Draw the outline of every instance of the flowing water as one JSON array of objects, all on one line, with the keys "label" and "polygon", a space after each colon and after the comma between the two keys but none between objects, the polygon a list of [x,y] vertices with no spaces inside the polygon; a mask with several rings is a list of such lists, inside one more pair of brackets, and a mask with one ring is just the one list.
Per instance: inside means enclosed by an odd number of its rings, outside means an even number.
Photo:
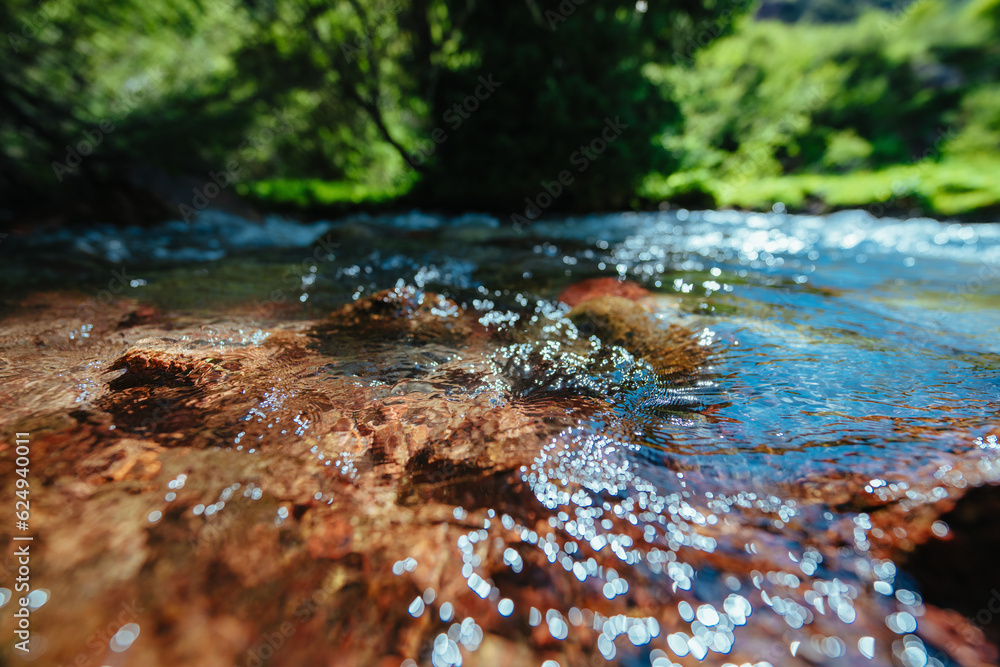
[{"label": "flowing water", "polygon": [[[906,572],[906,554],[922,542],[951,539],[945,514],[969,489],[1000,480],[997,433],[1000,381],[1000,225],[874,219],[858,211],[815,217],[682,211],[580,217],[512,229],[485,215],[450,218],[419,214],[302,224],[273,219],[257,224],[210,212],[193,226],[173,224],[138,230],[92,227],[11,237],[3,241],[5,301],[0,342],[7,414],[1,421],[8,444],[17,432],[32,432],[38,530],[34,649],[47,665],[85,657],[92,664],[386,665],[531,664],[900,664],[910,666],[989,663],[989,643],[924,599],[922,583]],[[633,284],[649,327],[612,341],[558,301],[566,288],[597,276],[603,291]],[[7,447],[0,469],[11,488],[15,459]],[[991,594],[986,583],[966,593],[985,607]],[[7,610],[18,601],[10,582],[0,593]],[[672,353],[683,368],[663,369]],[[142,611],[121,612],[135,597]]]}]

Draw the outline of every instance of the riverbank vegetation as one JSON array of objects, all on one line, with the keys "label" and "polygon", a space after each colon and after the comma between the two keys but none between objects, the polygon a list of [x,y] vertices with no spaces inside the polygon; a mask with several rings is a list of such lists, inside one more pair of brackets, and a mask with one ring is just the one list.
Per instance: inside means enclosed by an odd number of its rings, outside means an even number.
[{"label": "riverbank vegetation", "polygon": [[806,210],[867,206],[875,213],[914,212],[942,216],[990,216],[1000,206],[1000,186],[992,177],[1000,164],[1000,0],[829,3],[822,0],[706,0],[681,6],[618,0],[531,2],[502,7],[464,0],[275,0],[269,3],[197,2],[190,0],[145,4],[124,0],[14,0],[0,9],[5,48],[0,51],[0,216],[8,222],[27,211],[71,211],[76,217],[142,219],[162,217],[189,219],[208,206],[235,207],[248,200],[258,208],[324,212],[374,206],[488,210],[515,221],[555,212],[681,206]]},{"label": "riverbank vegetation", "polygon": [[915,210],[945,216],[995,209],[1000,201],[1000,185],[993,176],[1000,171],[1000,30],[1000,3],[990,0],[955,3],[921,0],[897,9],[866,11],[855,21],[831,23],[760,21],[744,18],[733,36],[715,41],[688,63],[647,66],[647,73],[669,89],[682,110],[684,129],[663,142],[681,164],[674,173],[650,175],[641,191],[649,198],[687,198],[699,204],[767,208],[779,202],[790,208],[834,208],[868,206],[876,210]]}]

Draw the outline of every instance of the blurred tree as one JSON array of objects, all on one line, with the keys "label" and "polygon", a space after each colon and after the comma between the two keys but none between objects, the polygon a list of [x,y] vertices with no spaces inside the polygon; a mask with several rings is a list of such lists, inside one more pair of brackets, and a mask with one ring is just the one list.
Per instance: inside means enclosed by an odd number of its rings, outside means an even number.
[{"label": "blurred tree", "polygon": [[[0,56],[0,192],[9,208],[54,200],[82,204],[81,214],[93,217],[123,210],[130,219],[171,212],[178,204],[208,202],[232,183],[269,177],[341,180],[388,188],[420,178],[416,202],[481,208],[514,206],[568,169],[574,175],[557,207],[617,207],[627,204],[637,180],[650,168],[668,168],[655,136],[677,120],[676,107],[642,74],[645,62],[690,48],[706,20],[746,7],[735,0],[688,0],[669,6],[617,0],[533,0],[502,7],[476,0],[236,0],[167,0],[145,4],[130,0],[12,0],[0,7],[0,25],[7,43]],[[730,18],[709,32],[712,39],[728,29]]]},{"label": "blurred tree", "polygon": [[642,72],[646,62],[678,52],[705,19],[742,8],[736,1],[657,3],[613,0],[534,0],[506,5],[472,0],[448,0],[449,14],[465,12],[462,26],[432,99],[431,130],[414,162],[426,161],[426,177],[417,191],[432,199],[454,201],[465,207],[508,209],[526,218],[547,208],[592,210],[628,206],[639,180],[652,169],[671,169],[657,137],[679,120],[676,106]]},{"label": "blurred tree", "polygon": [[870,13],[851,25],[784,25],[775,21],[746,21],[732,38],[720,40],[701,52],[691,67],[665,67],[657,71],[683,108],[684,132],[667,138],[666,145],[682,162],[682,170],[711,170],[721,179],[770,177],[801,171],[852,168],[874,168],[915,161],[927,151],[939,148],[946,127],[964,125],[978,137],[989,137],[995,122],[989,110],[1000,60],[996,28],[989,21],[1000,0],[981,0],[954,5],[934,0],[927,0],[898,14]]},{"label": "blurred tree", "polygon": [[149,183],[165,170],[197,172],[226,146],[240,141],[240,130],[253,119],[253,111],[227,89],[232,73],[219,58],[240,39],[240,25],[227,25],[225,12],[207,10],[196,0],[151,4],[122,0],[77,0],[73,2],[12,0],[0,7],[0,26],[5,44],[0,53],[0,189],[7,209],[36,208],[57,201],[61,209],[78,204],[77,213],[91,217],[109,215],[134,221],[172,213],[165,199],[153,195]]}]

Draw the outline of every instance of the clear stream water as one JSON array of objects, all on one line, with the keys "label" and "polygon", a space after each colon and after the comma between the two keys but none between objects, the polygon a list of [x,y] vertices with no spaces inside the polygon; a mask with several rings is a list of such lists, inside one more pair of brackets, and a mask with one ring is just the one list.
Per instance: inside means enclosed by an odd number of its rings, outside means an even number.
[{"label": "clear stream water", "polygon": [[[6,239],[1,277],[10,292],[72,283],[97,296],[116,268],[125,272],[123,294],[171,312],[206,317],[219,305],[244,304],[249,329],[284,318],[315,318],[364,295],[403,285],[442,294],[489,319],[531,304],[554,320],[566,313],[554,301],[564,287],[586,278],[615,275],[651,289],[662,320],[681,322],[718,350],[700,381],[673,389],[687,408],[652,410],[641,386],[615,404],[628,427],[603,451],[601,421],[585,422],[563,438],[575,447],[539,452],[537,471],[524,476],[563,533],[549,545],[536,535],[533,544],[553,552],[554,567],[577,551],[570,539],[627,551],[595,513],[571,526],[570,499],[559,491],[574,480],[593,492],[595,505],[611,483],[623,504],[603,509],[649,525],[655,548],[621,560],[646,559],[650,568],[631,585],[660,577],[703,603],[679,603],[686,632],[582,610],[523,610],[531,625],[545,625],[557,640],[570,625],[590,625],[606,636],[597,644],[603,660],[626,660],[615,646],[646,647],[637,664],[667,665],[682,658],[720,665],[739,644],[747,614],[773,613],[787,634],[771,633],[781,646],[757,654],[776,665],[798,653],[815,664],[949,664],[946,656],[926,647],[913,633],[922,611],[919,591],[908,589],[891,562],[869,558],[872,528],[866,514],[851,510],[857,493],[928,503],[966,486],[1000,478],[996,439],[986,435],[997,426],[1000,401],[1000,224],[950,224],[925,219],[877,220],[860,211],[820,217],[684,211],[599,215],[543,222],[514,230],[483,214],[449,218],[417,213],[304,224],[273,218],[255,225],[222,213],[208,212],[193,226],[172,223],[140,231],[96,226]],[[788,551],[790,569],[715,578],[678,557],[677,544],[709,552],[731,546],[752,558],[759,546],[736,535],[706,538],[672,525],[711,525],[739,506],[760,511],[774,539],[766,548]],[[475,621],[450,625],[436,602],[443,628],[428,661],[437,666],[457,664],[477,646]],[[846,521],[854,523],[853,544],[828,571],[809,541]],[[825,483],[849,477],[864,481],[825,506],[803,507],[790,489],[814,485],[820,495],[840,493]],[[628,567],[613,576],[582,561],[576,579],[603,578],[609,599],[628,589]],[[899,640],[889,645],[854,621],[859,612],[884,623]],[[974,480],[947,457],[972,457]],[[461,576],[492,594],[471,568]],[[822,629],[819,635],[797,635],[803,626]],[[333,245],[312,245],[326,233]],[[803,596],[799,579],[813,585]]]},{"label": "clear stream water", "polygon": [[[894,419],[944,427],[959,419],[970,428],[994,424],[1000,393],[1000,224],[949,224],[926,219],[878,220],[858,211],[819,217],[682,211],[653,214],[611,214],[540,223],[522,231],[503,228],[488,215],[445,218],[416,213],[394,217],[302,224],[271,218],[254,225],[222,213],[207,214],[193,226],[175,222],[149,230],[95,227],[8,241],[15,261],[4,270],[11,282],[26,274],[64,286],[69,279],[98,292],[112,269],[120,266],[131,283],[120,294],[192,313],[220,304],[253,303],[253,315],[265,322],[284,304],[302,304],[301,316],[316,316],[364,295],[403,284],[438,292],[485,313],[515,302],[555,298],[562,287],[593,276],[621,276],[668,297],[663,310],[722,344],[710,382],[692,391],[703,404],[716,406],[710,426],[670,430],[670,449],[686,456],[734,454],[738,463],[785,468],[795,456],[850,462],[859,446],[870,456],[898,439]],[[333,254],[312,251],[311,244],[326,231],[348,229],[328,247]],[[40,271],[34,256],[51,259]]]}]

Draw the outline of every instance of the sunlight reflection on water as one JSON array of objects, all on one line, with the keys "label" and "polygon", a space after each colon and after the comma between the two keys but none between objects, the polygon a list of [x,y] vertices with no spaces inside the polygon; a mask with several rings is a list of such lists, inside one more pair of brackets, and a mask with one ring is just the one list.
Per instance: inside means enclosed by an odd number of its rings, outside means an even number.
[{"label": "sunlight reflection on water", "polygon": [[[325,410],[360,387],[383,412],[378,419],[423,426],[457,405],[487,405],[479,415],[516,407],[544,433],[541,446],[524,453],[523,463],[473,506],[453,505],[445,525],[462,534],[438,546],[446,555],[432,565],[416,552],[393,560],[388,574],[415,583],[417,594],[390,601],[427,638],[405,664],[460,665],[499,638],[530,643],[547,665],[609,662],[660,666],[684,659],[714,664],[952,664],[918,636],[924,601],[882,545],[910,537],[902,527],[879,522],[875,512],[891,502],[906,512],[938,501],[966,487],[1000,479],[1000,456],[995,435],[1000,355],[1000,225],[959,225],[924,220],[880,221],[852,212],[820,217],[678,211],[594,216],[509,230],[485,215],[449,220],[419,214],[364,220],[386,237],[347,242],[282,288],[282,303],[303,303],[300,319],[388,289],[416,304],[397,318],[426,317],[431,328],[364,334],[317,328],[311,350],[323,362],[296,375],[293,361],[281,360],[265,390],[244,398],[239,427],[213,424],[205,429],[217,450],[249,457],[315,436]],[[210,262],[205,280],[180,286],[223,304],[239,301],[211,276],[240,261],[273,275],[325,231],[335,234],[358,221],[301,225],[274,220],[253,234],[227,234],[234,223],[227,219],[182,233],[173,226],[139,235],[105,228],[28,244],[45,250],[67,242],[106,259],[159,260],[127,294],[165,303],[177,296],[156,290],[194,262]],[[646,359],[579,330],[555,299],[562,287],[596,275],[620,276],[653,291],[645,302],[663,322],[681,322],[715,351],[695,380],[668,383]],[[281,318],[256,312],[238,326],[212,325],[199,336],[179,335],[168,344],[223,359],[251,359],[272,343]],[[334,437],[312,445],[302,460],[352,485],[372,468],[371,457],[338,426]],[[209,525],[270,491],[237,482],[185,513]],[[119,428],[137,437],[163,437],[164,426],[142,427],[139,398],[105,404]],[[169,511],[189,476],[174,477],[162,502],[144,514],[153,531],[178,520]],[[428,483],[430,503],[470,494],[458,468]],[[101,362],[94,360],[74,373],[81,403],[94,394]],[[124,652],[145,638],[134,623],[115,634],[110,650]],[[479,343],[455,327],[467,315],[487,333]],[[285,504],[267,510],[275,526],[298,520]],[[584,396],[600,407],[575,412],[568,395]],[[463,586],[445,591],[418,582],[460,580]],[[194,392],[179,381],[176,399],[190,406]],[[321,486],[314,498],[332,504],[336,491]],[[195,246],[208,237],[220,240],[202,257]],[[365,405],[345,411],[358,429]],[[562,413],[536,417],[549,399]],[[256,254],[283,239],[285,250]],[[476,242],[455,244],[456,232]]]}]

